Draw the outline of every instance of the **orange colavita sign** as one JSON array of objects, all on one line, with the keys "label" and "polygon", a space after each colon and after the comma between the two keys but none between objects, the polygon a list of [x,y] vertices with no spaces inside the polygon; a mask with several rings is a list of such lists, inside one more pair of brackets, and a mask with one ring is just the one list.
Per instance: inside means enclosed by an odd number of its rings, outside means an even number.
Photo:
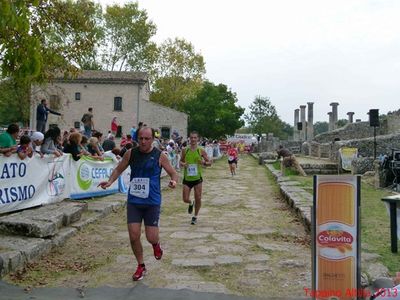
[{"label": "orange colavita sign", "polygon": [[338,299],[357,299],[359,287],[359,242],[358,238],[359,234],[359,181],[358,177],[352,176],[314,176],[314,193],[313,222],[314,226],[313,243],[313,299],[320,299],[329,300]]}]

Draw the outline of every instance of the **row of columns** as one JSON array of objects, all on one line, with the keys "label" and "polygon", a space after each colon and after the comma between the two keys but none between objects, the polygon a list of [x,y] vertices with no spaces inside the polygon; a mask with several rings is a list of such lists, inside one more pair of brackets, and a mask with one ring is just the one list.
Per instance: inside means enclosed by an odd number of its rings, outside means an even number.
[{"label": "row of columns", "polygon": [[[314,138],[313,119],[313,102],[307,102],[307,106],[305,105],[300,105],[300,109],[294,109],[294,126],[293,139],[296,141],[310,141]],[[332,108],[332,112],[328,112],[329,120],[328,130],[331,131],[337,129],[338,114],[338,110],[339,102],[333,102],[329,104]],[[348,122],[353,123],[354,112],[348,112]],[[307,108],[307,122],[306,119],[306,106]]]},{"label": "row of columns", "polygon": [[293,135],[294,140],[299,140],[303,141],[308,140],[312,140],[314,136],[313,123],[313,102],[308,102],[307,105],[308,105],[307,116],[307,122],[306,119],[306,105],[302,105],[301,104],[300,109],[295,109],[294,114],[294,137]]}]

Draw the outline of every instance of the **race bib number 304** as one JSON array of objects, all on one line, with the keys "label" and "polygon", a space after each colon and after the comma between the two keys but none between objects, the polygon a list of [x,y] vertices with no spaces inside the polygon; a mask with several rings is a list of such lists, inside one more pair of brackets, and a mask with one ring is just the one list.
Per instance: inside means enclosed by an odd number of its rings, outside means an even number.
[{"label": "race bib number 304", "polygon": [[149,178],[133,178],[131,182],[130,183],[130,194],[133,196],[140,198],[148,198],[149,194],[149,185],[150,181]]}]

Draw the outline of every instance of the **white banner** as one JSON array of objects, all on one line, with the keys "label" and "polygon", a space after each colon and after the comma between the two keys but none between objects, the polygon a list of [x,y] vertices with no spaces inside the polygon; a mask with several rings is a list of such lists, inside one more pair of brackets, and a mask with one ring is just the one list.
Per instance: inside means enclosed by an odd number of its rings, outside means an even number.
[{"label": "white banner", "polygon": [[69,188],[70,168],[69,164],[71,160],[69,155],[65,155],[61,157],[57,158],[45,155],[42,159],[37,153],[31,158],[28,157],[22,160],[16,155],[9,157],[0,156],[0,213],[8,212],[49,203],[57,202],[69,197],[70,192]]},{"label": "white banner", "polygon": [[105,157],[103,161],[95,160],[90,157],[84,156],[77,161],[71,160],[71,193],[70,197],[73,199],[79,199],[98,196],[106,195],[119,192],[118,180],[115,181],[112,186],[104,190],[97,185],[103,181],[107,181],[116,165],[113,159],[109,157]]},{"label": "white banner", "polygon": [[358,149],[356,148],[344,147],[339,149],[340,156],[341,160],[342,169],[347,171],[351,171],[351,165],[353,160],[357,158],[358,154]]}]

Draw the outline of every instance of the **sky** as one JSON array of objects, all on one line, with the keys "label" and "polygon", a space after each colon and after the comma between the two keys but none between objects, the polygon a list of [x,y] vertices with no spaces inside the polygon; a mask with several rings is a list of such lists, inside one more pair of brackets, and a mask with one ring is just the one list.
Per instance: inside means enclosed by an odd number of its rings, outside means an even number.
[{"label": "sky", "polygon": [[[396,0],[215,0],[139,0],[139,8],[147,11],[149,17],[157,26],[157,33],[153,40],[160,43],[169,38],[183,38],[193,44],[196,51],[204,57],[206,65],[206,78],[216,84],[223,83],[237,95],[238,105],[247,109],[257,96],[268,97],[275,107],[280,118],[291,125],[294,125],[294,110],[310,102],[314,102],[314,121],[328,121],[328,112],[332,110],[330,103],[338,102],[338,119],[347,119],[347,112],[354,112],[354,119],[368,120],[368,109],[378,109],[381,115],[400,108],[400,1]],[[128,1],[96,0],[104,5],[116,3],[121,4]]]}]

